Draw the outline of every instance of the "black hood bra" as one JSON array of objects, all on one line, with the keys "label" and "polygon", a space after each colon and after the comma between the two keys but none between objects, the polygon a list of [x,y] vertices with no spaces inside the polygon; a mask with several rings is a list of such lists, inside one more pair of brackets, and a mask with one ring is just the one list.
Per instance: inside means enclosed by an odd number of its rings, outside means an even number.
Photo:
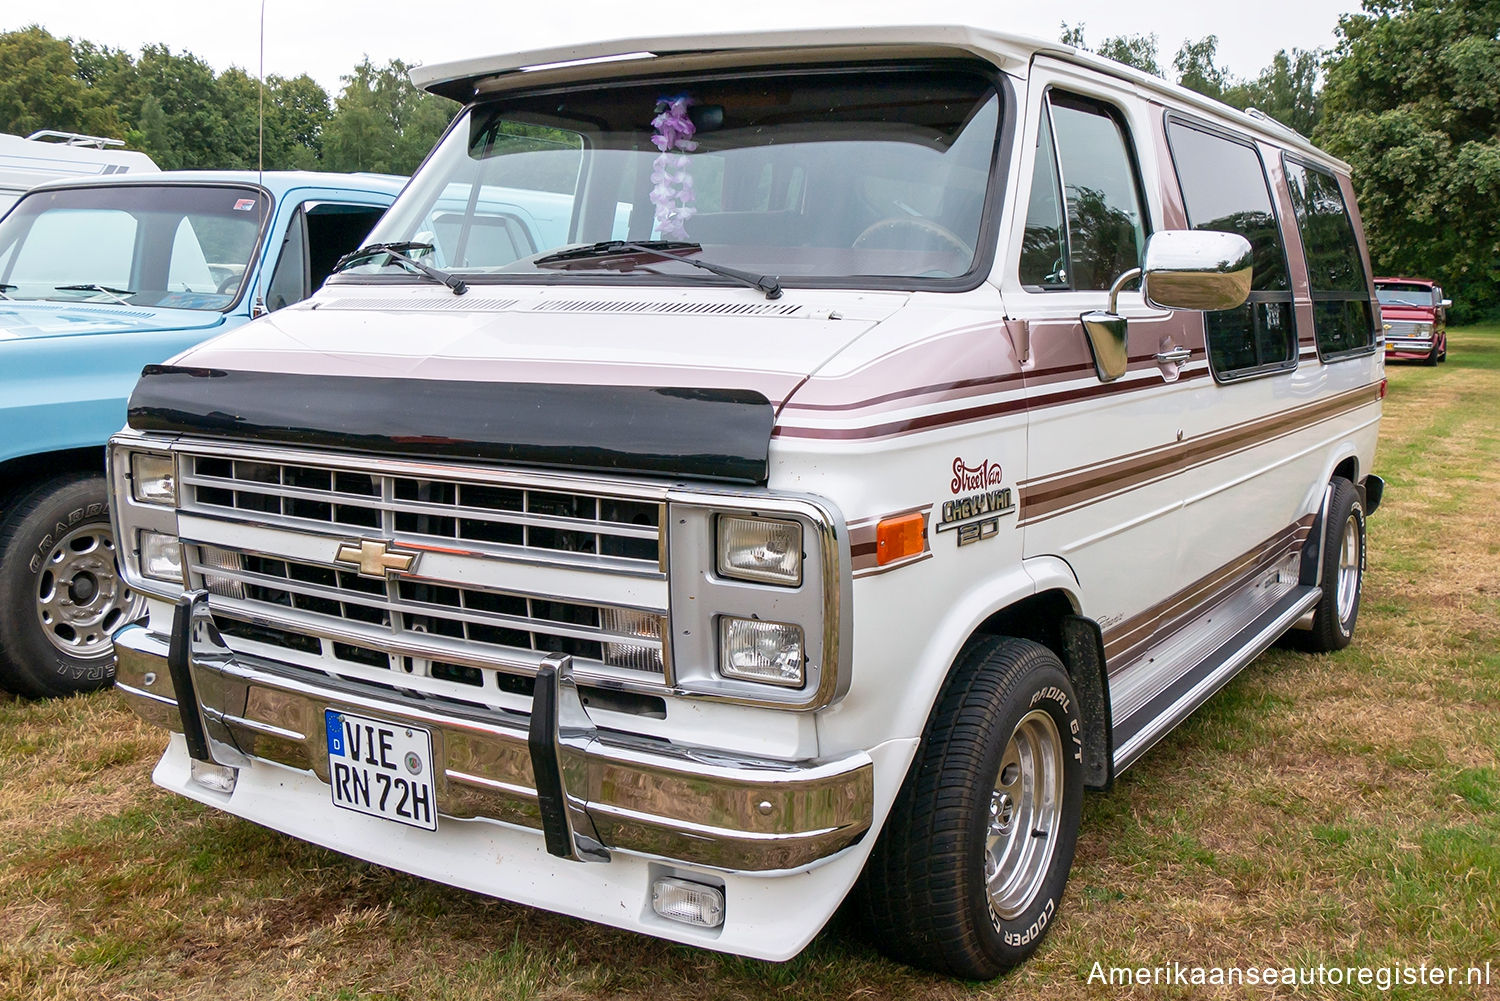
[{"label": "black hood bra", "polygon": [[130,399],[128,421],[135,430],[209,436],[250,442],[406,456],[481,461],[577,471],[685,478],[762,485],[767,481],[769,441],[776,416],[769,400],[757,391],[730,389],[479,382],[271,373],[153,365],[146,368]]}]

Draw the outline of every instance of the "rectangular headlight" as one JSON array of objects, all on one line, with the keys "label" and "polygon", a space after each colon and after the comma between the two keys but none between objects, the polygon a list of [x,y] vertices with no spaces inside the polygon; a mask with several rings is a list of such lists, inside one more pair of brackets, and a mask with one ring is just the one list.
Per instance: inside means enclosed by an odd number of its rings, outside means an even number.
[{"label": "rectangular headlight", "polygon": [[139,534],[140,565],[141,571],[145,576],[161,581],[178,584],[182,583],[181,552],[179,538],[173,535],[142,529]]},{"label": "rectangular headlight", "polygon": [[800,626],[790,624],[725,616],[720,619],[721,674],[730,678],[788,687],[800,687],[805,683],[804,662],[804,637]]},{"label": "rectangular headlight", "polygon": [[176,498],[175,465],[173,456],[153,453],[137,452],[130,455],[131,490],[133,498],[138,502],[166,506],[175,506]]},{"label": "rectangular headlight", "polygon": [[720,576],[794,587],[800,585],[802,577],[802,526],[799,522],[742,516],[720,515],[717,520],[717,568]]}]

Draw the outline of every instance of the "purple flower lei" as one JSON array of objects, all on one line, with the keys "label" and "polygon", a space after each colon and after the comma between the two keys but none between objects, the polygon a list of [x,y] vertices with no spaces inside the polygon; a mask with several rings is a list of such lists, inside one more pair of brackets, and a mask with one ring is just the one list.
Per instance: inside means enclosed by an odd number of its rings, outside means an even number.
[{"label": "purple flower lei", "polygon": [[689,158],[683,154],[697,150],[698,144],[692,138],[697,129],[686,112],[691,100],[686,94],[658,100],[656,112],[651,124],[656,131],[651,140],[660,152],[653,162],[651,200],[655,207],[655,223],[661,237],[671,239],[686,239],[685,223],[696,213],[693,180],[688,169]]}]

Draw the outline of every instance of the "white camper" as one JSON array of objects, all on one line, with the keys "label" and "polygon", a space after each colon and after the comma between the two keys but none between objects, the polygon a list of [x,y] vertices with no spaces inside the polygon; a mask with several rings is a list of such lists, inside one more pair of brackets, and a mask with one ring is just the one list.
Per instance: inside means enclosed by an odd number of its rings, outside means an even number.
[{"label": "white camper", "polygon": [[0,216],[4,215],[25,191],[43,182],[60,178],[74,178],[130,172],[156,172],[159,168],[147,154],[123,149],[122,140],[47,130],[25,136],[0,134]]}]

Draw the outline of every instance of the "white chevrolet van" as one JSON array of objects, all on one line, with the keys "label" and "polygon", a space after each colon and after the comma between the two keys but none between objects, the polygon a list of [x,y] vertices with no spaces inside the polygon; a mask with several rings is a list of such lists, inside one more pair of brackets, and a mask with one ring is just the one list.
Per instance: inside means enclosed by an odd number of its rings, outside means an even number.
[{"label": "white chevrolet van", "polygon": [[1358,614],[1367,517],[1382,499],[1372,466],[1384,384],[1374,292],[1347,168],[1289,130],[1068,47],[963,28],[929,27],[637,40],[423,67],[420,82],[465,108],[374,233],[317,295],[144,372],[112,452],[113,513],[127,580],[150,599],[149,618],[118,633],[120,691],[140,715],[173,731],[153,779],[166,788],[301,839],[476,891],[712,949],[782,960],[800,951],[850,893],[891,955],[963,977],[989,977],[1027,957],[1057,920],[1086,789],[1103,789],[1283,633],[1325,653],[1348,645]]}]

